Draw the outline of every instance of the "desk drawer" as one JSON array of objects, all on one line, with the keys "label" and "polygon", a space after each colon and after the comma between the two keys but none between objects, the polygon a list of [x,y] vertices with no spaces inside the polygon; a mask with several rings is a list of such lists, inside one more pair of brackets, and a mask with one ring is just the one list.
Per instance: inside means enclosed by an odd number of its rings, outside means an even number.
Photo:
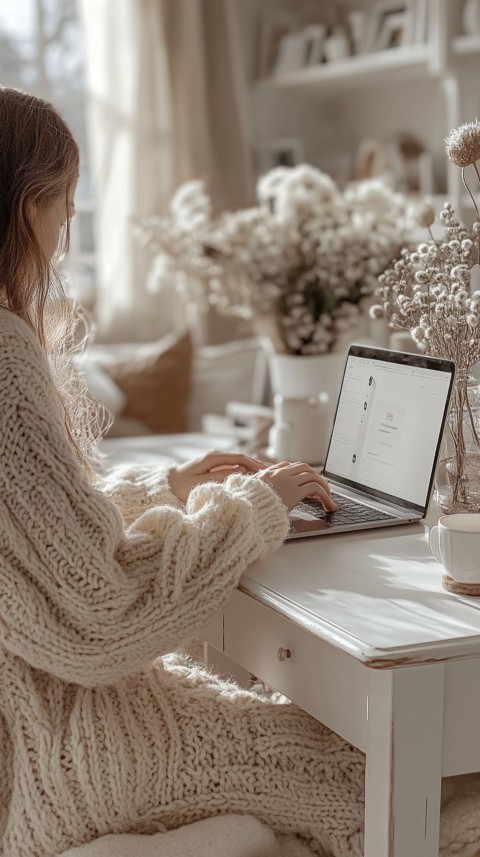
[{"label": "desk drawer", "polygon": [[307,630],[246,594],[236,590],[226,607],[224,614],[224,651],[227,656],[291,700],[361,749],[365,751],[367,728],[367,695],[368,669],[348,655],[334,648]]}]

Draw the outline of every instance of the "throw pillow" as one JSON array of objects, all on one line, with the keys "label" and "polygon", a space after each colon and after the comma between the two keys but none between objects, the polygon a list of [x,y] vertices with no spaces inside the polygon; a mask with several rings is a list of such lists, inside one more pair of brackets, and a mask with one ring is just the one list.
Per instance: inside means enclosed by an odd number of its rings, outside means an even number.
[{"label": "throw pillow", "polygon": [[192,345],[190,336],[187,332],[181,335],[173,333],[154,343],[132,343],[115,346],[93,346],[89,351],[89,355],[93,360],[98,361],[104,370],[121,390],[127,400],[121,415],[143,422],[152,432],[166,434],[187,431],[187,410],[191,386],[192,356]]}]

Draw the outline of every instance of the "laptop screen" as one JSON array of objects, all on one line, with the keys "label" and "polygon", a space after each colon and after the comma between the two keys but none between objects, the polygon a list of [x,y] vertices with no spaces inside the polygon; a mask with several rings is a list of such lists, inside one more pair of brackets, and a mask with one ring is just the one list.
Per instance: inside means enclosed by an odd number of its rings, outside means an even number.
[{"label": "laptop screen", "polygon": [[348,354],[323,475],[351,487],[363,490],[374,496],[424,511],[428,503],[454,376],[454,365],[452,361],[361,346],[351,346]]}]

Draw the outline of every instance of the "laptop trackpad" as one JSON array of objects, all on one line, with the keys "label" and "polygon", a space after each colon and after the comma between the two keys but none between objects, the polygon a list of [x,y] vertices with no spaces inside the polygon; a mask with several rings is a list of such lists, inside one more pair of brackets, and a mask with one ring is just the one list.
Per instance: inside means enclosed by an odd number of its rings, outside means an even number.
[{"label": "laptop trackpad", "polygon": [[305,512],[294,509],[290,513],[289,517],[291,530],[293,530],[299,533],[315,533],[328,528],[333,524],[327,519],[318,518]]}]

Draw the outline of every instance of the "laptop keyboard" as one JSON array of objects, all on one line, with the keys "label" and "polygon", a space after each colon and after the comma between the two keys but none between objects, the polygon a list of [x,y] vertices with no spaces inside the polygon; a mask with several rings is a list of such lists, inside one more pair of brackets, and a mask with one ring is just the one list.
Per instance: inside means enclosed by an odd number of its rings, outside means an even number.
[{"label": "laptop keyboard", "polygon": [[371,521],[376,521],[395,518],[395,516],[378,510],[339,494],[332,492],[331,495],[333,500],[337,506],[337,511],[333,512],[327,512],[319,501],[312,498],[308,498],[298,504],[295,508],[311,515],[318,519],[324,520],[327,525],[342,524],[361,523]]}]

